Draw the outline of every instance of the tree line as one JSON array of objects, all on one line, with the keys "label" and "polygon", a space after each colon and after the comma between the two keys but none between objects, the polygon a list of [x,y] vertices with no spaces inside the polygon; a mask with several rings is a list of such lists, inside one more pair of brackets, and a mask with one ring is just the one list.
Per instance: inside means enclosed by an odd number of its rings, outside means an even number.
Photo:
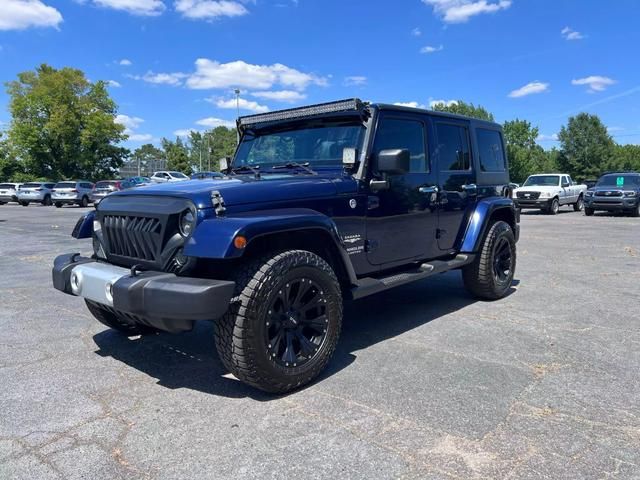
[{"label": "tree line", "polygon": [[[34,70],[20,73],[16,80],[6,83],[11,121],[6,132],[0,132],[0,181],[56,180],[77,178],[96,180],[114,177],[126,161],[142,167],[158,160],[166,161],[166,168],[190,174],[195,171],[218,169],[218,159],[234,154],[236,143],[236,130],[220,126],[204,132],[192,131],[187,138],[161,139],[159,147],[146,143],[132,152],[121,144],[128,139],[125,127],[116,121],[117,105],[109,95],[105,81],[90,82],[81,70],[68,67],[59,69],[43,64]],[[558,134],[559,147],[547,151],[537,144],[539,129],[528,121],[520,119],[506,121],[503,126],[512,182],[521,183],[529,174],[556,171],[565,172],[580,180],[597,178],[602,172],[614,170],[640,170],[640,145],[618,145],[608,132],[606,127],[596,115],[581,113],[569,118]],[[493,114],[481,106],[460,101],[452,104],[437,104],[432,109],[493,121]]]}]

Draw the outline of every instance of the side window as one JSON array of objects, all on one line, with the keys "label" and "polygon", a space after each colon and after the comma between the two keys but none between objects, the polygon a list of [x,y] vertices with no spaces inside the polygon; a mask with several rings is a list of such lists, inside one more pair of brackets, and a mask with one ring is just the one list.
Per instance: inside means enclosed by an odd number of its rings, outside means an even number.
[{"label": "side window", "polygon": [[410,173],[425,173],[429,171],[426,155],[424,125],[422,122],[414,120],[405,120],[390,118],[383,118],[377,130],[374,148],[374,154],[378,154],[380,151],[388,149],[408,149],[410,153]]},{"label": "side window", "polygon": [[498,131],[479,128],[476,130],[480,168],[482,172],[504,172],[506,167],[501,135]]},{"label": "side window", "polygon": [[440,162],[439,167],[442,170],[457,171],[466,171],[470,169],[471,165],[468,129],[464,126],[442,123],[437,123],[436,127],[438,139],[438,143],[437,150]]}]

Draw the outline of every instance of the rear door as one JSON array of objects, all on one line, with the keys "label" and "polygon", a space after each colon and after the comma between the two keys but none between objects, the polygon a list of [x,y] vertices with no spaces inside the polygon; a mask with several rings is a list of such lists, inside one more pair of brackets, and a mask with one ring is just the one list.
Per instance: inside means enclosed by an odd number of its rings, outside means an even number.
[{"label": "rear door", "polygon": [[381,150],[394,149],[408,149],[410,153],[410,172],[400,175],[387,175],[389,189],[369,193],[367,217],[367,259],[372,265],[390,266],[395,262],[431,258],[438,255],[437,243],[435,238],[437,227],[437,174],[430,164],[428,157],[426,119],[418,114],[391,112],[383,112],[380,117],[376,131],[373,152],[373,159]]},{"label": "rear door", "polygon": [[471,147],[470,126],[469,121],[434,117],[435,142],[434,159],[438,169],[438,183],[439,191],[437,239],[440,252],[451,252],[465,227],[477,196],[477,187],[475,183],[475,172],[473,167]]}]

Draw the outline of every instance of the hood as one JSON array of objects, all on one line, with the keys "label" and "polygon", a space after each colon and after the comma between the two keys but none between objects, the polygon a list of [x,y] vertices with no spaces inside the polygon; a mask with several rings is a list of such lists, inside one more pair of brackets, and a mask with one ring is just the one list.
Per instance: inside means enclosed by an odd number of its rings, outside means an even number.
[{"label": "hood", "polygon": [[561,190],[561,187],[557,186],[526,186],[522,187],[519,187],[513,190],[516,192],[539,192],[556,191]]},{"label": "hood", "polygon": [[269,174],[257,179],[251,174],[221,178],[165,183],[134,188],[110,194],[114,196],[132,195],[141,196],[166,196],[190,199],[199,208],[208,208],[212,206],[211,199],[211,191],[219,191],[227,207],[244,204],[272,202],[334,196],[338,191],[335,183],[336,175]]}]

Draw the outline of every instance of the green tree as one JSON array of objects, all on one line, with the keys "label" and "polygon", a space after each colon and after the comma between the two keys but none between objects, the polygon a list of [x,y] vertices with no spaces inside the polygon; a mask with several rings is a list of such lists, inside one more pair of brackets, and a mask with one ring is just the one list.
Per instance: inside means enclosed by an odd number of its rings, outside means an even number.
[{"label": "green tree", "polygon": [[612,169],[635,171],[640,171],[640,145],[616,145],[614,149],[614,159],[612,162]]},{"label": "green tree", "polygon": [[164,150],[167,162],[167,169],[172,170],[179,171],[187,175],[192,174],[192,169],[190,163],[189,150],[183,141],[178,136],[174,142],[165,138],[161,140],[163,150]]},{"label": "green tree", "polygon": [[9,108],[12,115],[9,137],[19,159],[23,160],[27,172],[38,177],[59,178],[94,178],[111,176],[127,155],[129,150],[116,145],[126,139],[123,126],[115,122],[116,106],[107,91],[105,82],[90,83],[82,71],[67,67],[58,70],[43,63],[36,70],[19,73],[17,80],[7,83],[7,91],[10,97]]},{"label": "green tree", "polygon": [[558,160],[562,170],[579,179],[593,178],[598,176],[604,171],[615,167],[615,145],[605,126],[598,116],[585,113],[581,113],[574,117],[570,117],[567,126],[563,126],[558,135],[561,146]]},{"label": "green tree", "polygon": [[454,103],[448,104],[442,103],[438,103],[432,106],[432,110],[436,111],[452,113],[480,119],[490,121],[494,121],[494,115],[480,105],[476,106],[472,103],[467,103],[459,100]]},{"label": "green tree", "polygon": [[550,157],[536,142],[539,132],[538,128],[532,126],[530,122],[524,120],[516,119],[504,123],[503,129],[509,163],[510,177],[513,182],[522,183],[530,174],[552,171]]}]

